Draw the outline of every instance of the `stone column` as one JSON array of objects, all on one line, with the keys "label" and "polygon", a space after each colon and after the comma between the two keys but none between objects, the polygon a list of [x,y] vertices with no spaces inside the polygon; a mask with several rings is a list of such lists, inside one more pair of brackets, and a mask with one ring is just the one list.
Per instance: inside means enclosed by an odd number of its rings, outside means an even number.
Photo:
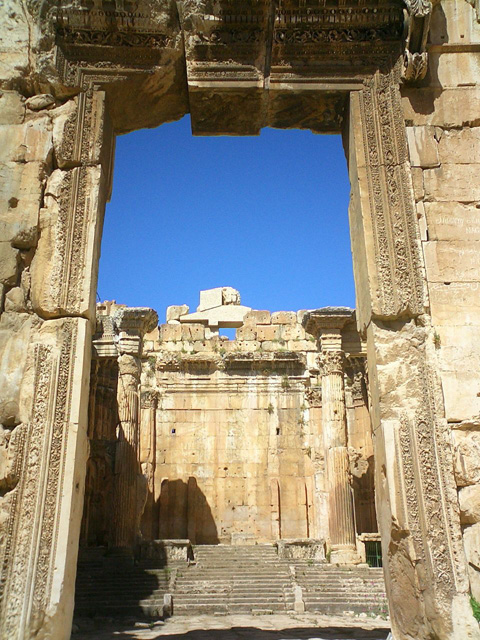
[{"label": "stone column", "polygon": [[140,384],[142,343],[144,334],[154,328],[158,321],[157,313],[148,308],[129,308],[125,307],[116,309],[114,323],[118,331],[118,384],[117,391],[118,413],[117,441],[115,455],[115,486],[113,512],[114,524],[112,534],[112,552],[128,557],[132,555],[136,541],[139,518],[139,509],[138,502],[140,465],[139,456],[139,390]]},{"label": "stone column", "polygon": [[310,312],[305,316],[304,323],[306,330],[320,339],[322,371],[322,423],[329,501],[329,533],[331,548],[331,561],[337,563],[356,563],[360,561],[356,551],[356,542],[352,493],[349,476],[349,463],[347,447],[347,430],[344,385],[344,355],[341,349],[341,331],[346,322],[352,318],[353,310],[344,308],[326,308]]},{"label": "stone column", "polygon": [[117,395],[118,407],[118,415],[117,440],[115,452],[115,488],[113,512],[114,524],[112,535],[112,545],[115,550],[125,551],[127,555],[132,552],[135,540],[136,506],[136,490],[137,476],[139,472],[138,447],[139,386],[141,367],[139,358],[129,354],[123,354],[118,357],[119,374]]}]

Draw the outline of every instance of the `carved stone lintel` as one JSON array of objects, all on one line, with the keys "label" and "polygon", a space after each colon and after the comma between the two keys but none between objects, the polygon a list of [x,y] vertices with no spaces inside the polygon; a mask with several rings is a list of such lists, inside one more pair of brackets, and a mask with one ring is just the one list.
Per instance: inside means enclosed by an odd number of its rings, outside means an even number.
[{"label": "carved stone lintel", "polygon": [[407,33],[405,47],[404,59],[403,80],[406,82],[414,82],[424,78],[428,68],[428,55],[426,51],[426,46],[430,23],[432,8],[432,4],[430,0],[404,0],[406,7],[406,25]]}]

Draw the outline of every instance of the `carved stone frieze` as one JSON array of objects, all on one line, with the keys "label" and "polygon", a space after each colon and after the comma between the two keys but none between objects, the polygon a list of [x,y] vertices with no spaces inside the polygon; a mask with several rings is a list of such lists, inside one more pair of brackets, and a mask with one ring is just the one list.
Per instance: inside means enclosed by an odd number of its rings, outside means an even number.
[{"label": "carved stone frieze", "polygon": [[438,414],[434,376],[424,365],[422,380],[423,403],[413,419],[404,414],[399,436],[401,455],[400,465],[405,494],[404,512],[407,526],[411,533],[417,557],[426,566],[425,581],[434,587],[436,605],[441,611],[442,605],[458,592],[467,590],[468,586],[465,572],[461,532],[458,522],[457,499],[453,476],[449,471],[454,467],[450,431],[445,419]]},{"label": "carved stone frieze", "polygon": [[[55,570],[56,547],[59,533],[60,512],[58,502],[63,490],[70,419],[72,386],[77,336],[77,319],[59,321],[59,347],[47,342],[35,344],[33,357],[34,379],[33,411],[31,423],[27,425],[22,433],[24,440],[18,447],[19,482],[10,512],[7,533],[5,562],[1,569],[1,584],[3,589],[0,620],[0,636],[13,639],[23,639],[25,631],[35,629],[41,623],[49,602]],[[39,499],[44,508],[38,508]]]},{"label": "carved stone frieze", "polygon": [[371,223],[375,253],[375,268],[378,274],[376,280],[378,289],[373,299],[379,301],[373,312],[383,316],[397,316],[407,312],[414,314],[422,313],[424,298],[417,222],[409,168],[405,129],[396,72],[385,74],[377,73],[361,93],[360,100],[362,110],[364,163],[369,185],[368,196],[370,201]]},{"label": "carved stone frieze", "polygon": [[310,407],[320,407],[322,403],[322,388],[320,384],[315,386],[305,388],[305,397]]}]

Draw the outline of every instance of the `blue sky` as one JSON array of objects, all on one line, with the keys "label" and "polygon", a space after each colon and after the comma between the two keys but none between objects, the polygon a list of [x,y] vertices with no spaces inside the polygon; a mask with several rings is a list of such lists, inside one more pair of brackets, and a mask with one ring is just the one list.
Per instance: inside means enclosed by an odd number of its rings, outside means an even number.
[{"label": "blue sky", "polygon": [[99,297],[134,306],[150,306],[157,310],[162,322],[166,306],[173,304],[188,304],[192,310],[198,305],[198,290],[221,286],[232,286],[240,291],[243,304],[259,309],[294,310],[331,305],[355,305],[348,222],[348,174],[340,136],[319,136],[306,131],[263,130],[259,137],[192,137],[189,116],[152,130],[143,130],[117,138],[113,194],[106,211],[98,288]]}]

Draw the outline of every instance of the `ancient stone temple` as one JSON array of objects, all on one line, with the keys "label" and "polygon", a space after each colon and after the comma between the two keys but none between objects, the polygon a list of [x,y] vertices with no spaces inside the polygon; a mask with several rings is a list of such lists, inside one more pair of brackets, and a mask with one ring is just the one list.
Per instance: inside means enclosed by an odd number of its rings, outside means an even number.
[{"label": "ancient stone temple", "polygon": [[[479,93],[480,8],[477,0],[4,0],[0,5],[0,489],[0,636],[6,638],[69,638],[79,540],[109,541],[125,556],[138,531],[165,536],[180,512],[188,533],[225,538],[287,534],[323,535],[339,559],[355,561],[355,547],[370,498],[360,498],[368,476],[361,456],[356,477],[350,449],[362,450],[352,433],[368,414],[351,397],[361,380],[346,354],[366,353],[375,482],[375,501],[393,633],[397,640],[480,638],[469,598],[480,600],[480,473],[479,206],[480,108]],[[357,351],[344,345],[354,323],[349,310],[315,310],[295,324],[245,314],[235,343],[252,342],[249,359],[221,344],[210,361],[196,345],[211,340],[216,317],[205,308],[148,338],[156,323],[150,310],[115,309],[109,335],[108,319],[92,360],[92,338],[97,329],[95,294],[104,209],[111,192],[115,135],[181,118],[190,112],[194,135],[253,135],[266,126],[343,134],[351,186],[349,214],[356,290]],[[248,461],[231,453],[254,423],[258,456]],[[296,349],[277,350],[284,331],[313,336]],[[102,501],[116,503],[114,532],[103,516]],[[219,408],[223,432],[211,415],[213,396],[229,399]],[[189,440],[187,417],[193,416],[204,441]],[[309,394],[316,378],[322,389],[322,409]],[[181,332],[183,346],[176,353],[168,332]],[[267,450],[272,458],[264,479],[258,471]],[[224,451],[213,463],[209,448],[214,443]],[[191,461],[181,469],[171,452],[179,453]],[[242,532],[236,510],[243,509],[247,525]],[[108,464],[114,448],[117,469],[110,475]],[[263,505],[258,521],[252,515],[255,505]],[[204,460],[202,476],[192,459]],[[146,481],[137,492],[139,473]],[[144,513],[137,524],[130,514]]]},{"label": "ancient stone temple", "polygon": [[[354,312],[347,308],[326,308],[311,312],[260,312],[240,305],[238,292],[226,287],[201,292],[198,312],[189,314],[186,306],[168,307],[166,324],[152,328],[153,312],[105,303],[97,306],[99,332],[95,335],[90,392],[89,447],[81,547],[103,546],[110,553],[120,547],[132,553],[139,541],[187,539],[194,544],[255,544],[287,539],[308,539],[320,542],[332,562],[353,563],[365,562],[362,533],[373,539],[377,529],[374,501],[373,447],[367,395],[365,346],[356,329]],[[143,345],[124,336],[129,324],[144,335]],[[237,328],[234,341],[218,334],[223,327]],[[131,416],[126,430],[123,413]]]}]

